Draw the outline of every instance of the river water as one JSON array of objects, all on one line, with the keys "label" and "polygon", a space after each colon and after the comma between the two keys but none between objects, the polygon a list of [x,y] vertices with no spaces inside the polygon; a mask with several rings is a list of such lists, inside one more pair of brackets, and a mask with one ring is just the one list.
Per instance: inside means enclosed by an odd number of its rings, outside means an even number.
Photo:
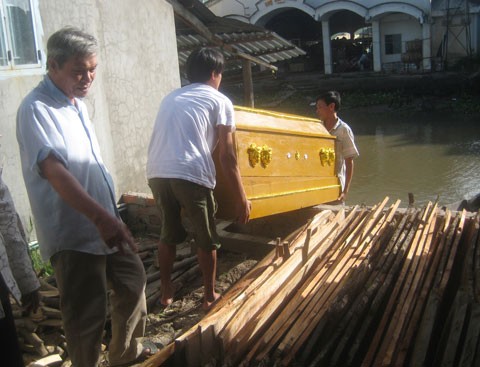
[{"label": "river water", "polygon": [[402,201],[401,206],[408,206],[408,193],[413,193],[416,205],[422,205],[429,201],[434,201],[438,198],[440,205],[447,205],[480,193],[480,116],[469,116],[450,113],[432,113],[395,111],[378,108],[365,108],[361,110],[341,110],[339,114],[352,128],[360,155],[355,161],[355,172],[347,202],[348,205],[361,204],[372,205],[380,202],[388,195],[391,203],[398,198]]}]

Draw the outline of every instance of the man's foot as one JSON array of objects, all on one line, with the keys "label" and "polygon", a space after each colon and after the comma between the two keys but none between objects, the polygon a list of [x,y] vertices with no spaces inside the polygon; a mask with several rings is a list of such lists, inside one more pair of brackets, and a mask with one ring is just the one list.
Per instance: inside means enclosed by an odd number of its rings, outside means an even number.
[{"label": "man's foot", "polygon": [[210,298],[204,297],[204,299],[202,307],[204,311],[209,311],[213,306],[221,297],[221,295],[217,293],[214,293],[213,297],[208,297]]},{"label": "man's foot", "polygon": [[136,365],[145,361],[150,357],[154,355],[154,351],[152,351],[152,348],[148,347],[144,347],[142,350],[141,354],[131,361],[126,363],[111,365],[113,367],[127,367],[131,366]]},{"label": "man's foot", "polygon": [[170,305],[173,301],[173,297],[175,292],[174,288],[171,283],[168,285],[162,285],[161,288],[161,295],[160,302],[162,306],[166,307]]}]

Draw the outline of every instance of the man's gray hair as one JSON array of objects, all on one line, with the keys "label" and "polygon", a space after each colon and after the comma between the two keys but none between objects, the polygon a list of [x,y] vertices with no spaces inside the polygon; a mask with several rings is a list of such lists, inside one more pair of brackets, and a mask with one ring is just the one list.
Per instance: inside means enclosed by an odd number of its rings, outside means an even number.
[{"label": "man's gray hair", "polygon": [[53,33],[48,40],[47,45],[47,59],[54,59],[61,68],[64,63],[72,57],[83,57],[92,55],[97,53],[98,47],[97,40],[91,35],[75,27],[67,26]]}]

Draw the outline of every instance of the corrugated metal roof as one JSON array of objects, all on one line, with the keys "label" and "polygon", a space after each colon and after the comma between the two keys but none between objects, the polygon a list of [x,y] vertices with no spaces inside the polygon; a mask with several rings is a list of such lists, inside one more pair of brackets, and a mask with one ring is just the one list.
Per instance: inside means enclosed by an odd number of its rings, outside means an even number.
[{"label": "corrugated metal roof", "polygon": [[[305,55],[306,52],[273,32],[260,27],[233,19],[223,18],[215,16],[205,5],[196,0],[176,0],[181,4],[194,16],[208,28],[210,32],[214,34],[226,44],[234,47],[239,52],[253,56],[268,64],[274,64],[278,62]],[[177,45],[180,66],[182,70],[189,53],[194,49],[201,46],[209,46],[221,49],[227,61],[226,68],[226,72],[242,68],[242,59],[219,46],[211,44],[205,37],[201,35],[176,16],[176,22]]]},{"label": "corrugated metal roof", "polygon": [[[266,31],[264,32],[246,33],[216,34],[227,44],[234,45],[240,51],[256,57],[265,62],[271,64],[307,54],[303,50],[297,47],[288,41],[282,38],[273,32]],[[177,46],[180,65],[182,68],[192,49],[202,46],[212,46],[203,36],[196,34],[191,34],[187,35],[177,35]],[[227,62],[227,70],[232,70],[241,68],[243,61],[230,52],[222,49]]]}]

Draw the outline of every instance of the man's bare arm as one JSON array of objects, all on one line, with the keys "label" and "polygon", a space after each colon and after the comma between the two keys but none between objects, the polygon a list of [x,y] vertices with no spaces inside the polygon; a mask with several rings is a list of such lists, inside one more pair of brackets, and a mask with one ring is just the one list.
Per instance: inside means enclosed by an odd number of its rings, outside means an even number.
[{"label": "man's bare arm", "polygon": [[345,201],[348,194],[349,189],[353,176],[354,168],[354,164],[353,157],[351,157],[345,159],[345,169],[346,167],[345,176],[345,188],[344,186],[343,191],[340,195],[338,199],[340,201]]},{"label": "man's bare arm", "polygon": [[237,216],[236,220],[240,223],[244,223],[248,222],[251,208],[251,203],[247,199],[241,178],[234,149],[231,128],[227,126],[219,126],[219,141],[218,146],[220,163],[225,177],[236,194],[235,199],[235,205]]},{"label": "man's bare arm", "polygon": [[83,214],[95,224],[102,238],[109,247],[117,247],[122,254],[129,248],[135,251],[136,249],[133,239],[126,225],[119,219],[112,215],[89,195],[74,176],[70,173],[62,163],[51,154],[46,159],[39,164],[42,175],[48,180],[54,189],[65,202],[73,208]]}]

